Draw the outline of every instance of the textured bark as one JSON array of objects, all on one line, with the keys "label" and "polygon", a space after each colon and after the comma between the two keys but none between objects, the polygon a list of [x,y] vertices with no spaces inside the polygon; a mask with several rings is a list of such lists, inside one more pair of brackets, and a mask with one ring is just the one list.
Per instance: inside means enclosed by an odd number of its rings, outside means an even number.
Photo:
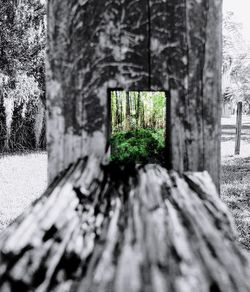
[{"label": "textured bark", "polygon": [[137,98],[136,113],[136,124],[138,128],[140,124],[140,120],[141,120],[140,118],[141,114],[140,116],[141,108],[141,103],[140,98],[141,100],[140,92],[137,92]]},{"label": "textured bark", "polygon": [[126,123],[125,127],[127,131],[128,130],[130,129],[130,105],[131,107],[130,102],[130,96],[129,92],[126,92],[126,115],[125,119]]},{"label": "textured bark", "polygon": [[83,159],[66,171],[63,176],[54,183],[47,193],[0,235],[0,291],[39,291],[62,291],[109,292],[138,291],[158,292],[165,291],[177,292],[190,291],[209,292],[213,291],[242,292],[250,292],[250,265],[249,260],[237,244],[231,223],[232,219],[225,206],[220,200],[213,184],[207,172],[199,173],[188,173],[182,178],[173,171],[169,172],[157,165],[125,169],[114,168],[100,165],[98,159],[91,157],[87,159]]},{"label": "textured bark", "polygon": [[53,0],[48,2],[48,66],[47,95],[49,114],[48,128],[49,176],[51,181],[58,173],[80,157],[91,152],[101,155],[105,152],[106,147],[108,110],[108,98],[107,93],[109,88],[121,88],[125,89],[138,88],[148,88],[148,56],[147,15],[144,0],[126,1],[66,1]]},{"label": "textured bark", "polygon": [[119,99],[119,96],[117,92],[117,91],[113,94],[115,94],[116,110],[116,115],[115,120],[116,118],[115,122],[116,126],[118,124],[120,124],[121,120],[119,109],[119,101],[120,103]]},{"label": "textured bark", "polygon": [[221,53],[221,0],[214,0],[188,1],[184,0],[170,1],[152,1],[151,10],[152,17],[151,30],[151,63],[152,85],[154,89],[164,89],[168,92],[170,112],[170,125],[166,125],[169,136],[167,141],[171,159],[170,166],[181,172],[187,170],[198,171],[206,169],[212,177],[218,188],[219,186],[220,160],[220,113],[221,95],[220,91]]},{"label": "textured bark", "polygon": [[220,82],[221,48],[221,0],[182,0],[152,1],[148,0],[80,1],[50,0],[48,6],[48,71],[49,76],[47,85],[49,117],[48,126],[50,180],[71,163],[81,156],[92,152],[102,155],[106,147],[108,109],[107,108],[107,88],[120,88],[126,90],[166,90],[168,98],[167,105],[171,114],[167,122],[167,144],[169,165],[181,172],[185,170],[208,170],[218,187],[219,184],[220,138]]}]

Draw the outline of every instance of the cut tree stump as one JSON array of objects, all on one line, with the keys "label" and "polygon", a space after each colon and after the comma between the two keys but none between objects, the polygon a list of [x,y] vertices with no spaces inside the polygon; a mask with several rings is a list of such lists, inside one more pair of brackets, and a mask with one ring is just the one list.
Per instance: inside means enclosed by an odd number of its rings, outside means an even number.
[{"label": "cut tree stump", "polygon": [[82,159],[72,166],[55,182],[39,200],[0,235],[0,292],[7,292],[38,291],[36,292],[53,291],[102,292],[106,291],[123,292],[151,291],[192,292],[244,292],[250,291],[250,261],[238,245],[232,223],[232,219],[225,206],[219,198],[208,172],[196,173],[186,173],[182,178],[175,171],[168,171],[158,165],[132,166],[120,168],[109,165],[100,165],[98,158],[91,157]]}]

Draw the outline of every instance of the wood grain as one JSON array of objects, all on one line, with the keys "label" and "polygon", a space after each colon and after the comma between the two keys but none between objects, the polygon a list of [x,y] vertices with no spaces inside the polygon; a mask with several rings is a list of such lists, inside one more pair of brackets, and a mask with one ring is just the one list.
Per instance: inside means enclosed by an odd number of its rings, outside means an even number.
[{"label": "wood grain", "polygon": [[153,292],[170,291],[175,292],[192,291],[209,292],[213,291],[246,292],[250,290],[250,265],[249,258],[238,245],[232,219],[226,207],[219,198],[215,186],[207,172],[190,172],[181,177],[174,171],[168,171],[157,165],[152,165],[122,168],[100,164],[99,159],[94,156],[80,160],[69,168],[50,188],[47,193],[0,235],[0,291],[40,291],[62,291],[66,292],[77,291],[103,292],[144,291]]},{"label": "wood grain", "polygon": [[170,112],[169,119],[167,143],[169,150],[170,166],[181,173],[188,170],[195,171],[208,170],[219,190],[220,166],[220,120],[221,94],[220,90],[221,58],[221,1],[199,1],[193,0],[189,1],[183,0],[172,1],[151,1],[151,49],[152,53],[151,64],[152,81],[154,89],[165,89],[168,93]]},{"label": "wood grain", "polygon": [[79,1],[51,0],[48,5],[48,78],[47,83],[49,172],[50,182],[61,171],[81,157],[94,153],[102,156],[106,148],[109,129],[108,89],[117,88],[128,90],[166,90],[168,111],[167,130],[167,158],[169,166],[180,172],[208,170],[219,189],[220,157],[220,111],[221,95],[220,91],[221,55],[221,0],[180,0],[154,1],[150,0],[94,1]]},{"label": "wood grain", "polygon": [[103,2],[93,1],[49,1],[48,8],[48,66],[47,70],[48,76],[47,81],[48,135],[49,169],[49,181],[53,180],[59,172],[66,168],[71,163],[87,154],[93,153],[103,155],[106,149],[108,130],[108,88],[139,89],[148,89],[148,37],[147,33],[148,29],[147,15],[143,0],[129,1],[107,1]]}]

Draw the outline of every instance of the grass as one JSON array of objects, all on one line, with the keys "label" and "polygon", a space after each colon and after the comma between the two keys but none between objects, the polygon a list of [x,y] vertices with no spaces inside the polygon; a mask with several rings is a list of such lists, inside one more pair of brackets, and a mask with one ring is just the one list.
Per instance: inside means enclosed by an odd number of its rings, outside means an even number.
[{"label": "grass", "polygon": [[250,251],[250,200],[249,202],[250,194],[250,157],[246,158],[237,158],[233,157],[226,160],[224,160],[222,166],[221,189],[222,198],[226,203],[230,209],[235,219],[236,226],[238,230],[239,236],[239,241],[246,249]]},{"label": "grass", "polygon": [[221,189],[221,197],[230,209],[235,221],[239,236],[238,239],[241,244],[246,250],[250,251],[250,128],[244,131],[241,143],[241,151],[240,155],[234,156],[235,139],[235,130],[233,130],[229,133],[224,130],[222,137],[221,149],[222,155]]},{"label": "grass", "polygon": [[7,155],[0,157],[0,230],[4,229],[9,224],[19,215],[37,198],[43,193],[47,186],[47,155],[45,151],[40,153],[34,153],[18,155]]}]

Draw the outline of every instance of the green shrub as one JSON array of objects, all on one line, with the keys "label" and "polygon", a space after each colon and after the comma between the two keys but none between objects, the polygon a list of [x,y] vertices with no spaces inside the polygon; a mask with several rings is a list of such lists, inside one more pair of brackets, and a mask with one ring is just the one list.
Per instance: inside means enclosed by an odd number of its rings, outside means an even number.
[{"label": "green shrub", "polygon": [[164,149],[165,147],[163,130],[147,129],[135,129],[137,130],[123,131],[119,132],[113,135],[110,141],[111,147],[111,161],[115,163],[120,164],[138,163],[142,164],[149,163],[164,163]]}]

